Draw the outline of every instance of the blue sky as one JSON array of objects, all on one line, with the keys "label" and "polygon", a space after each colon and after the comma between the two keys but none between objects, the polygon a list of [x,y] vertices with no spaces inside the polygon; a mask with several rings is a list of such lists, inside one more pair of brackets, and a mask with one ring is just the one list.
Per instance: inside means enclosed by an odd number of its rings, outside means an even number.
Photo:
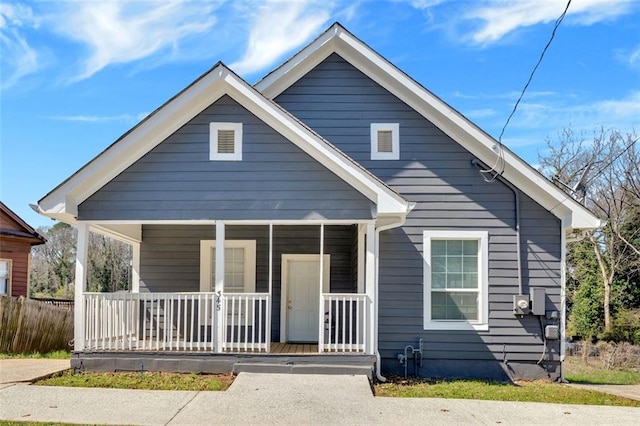
[{"label": "blue sky", "polygon": [[[277,1],[55,1],[23,2],[6,0],[0,3],[0,109],[0,199],[33,226],[52,225],[51,221],[32,212],[27,205],[37,201],[143,118],[220,60],[252,84],[338,20],[355,35],[496,138],[566,4],[566,0],[431,0],[359,1],[321,0]],[[504,136],[502,142],[533,165],[546,146],[545,138],[555,138],[560,130],[569,126],[589,138],[598,127],[640,132],[640,2],[633,0],[573,0],[567,15]]]}]

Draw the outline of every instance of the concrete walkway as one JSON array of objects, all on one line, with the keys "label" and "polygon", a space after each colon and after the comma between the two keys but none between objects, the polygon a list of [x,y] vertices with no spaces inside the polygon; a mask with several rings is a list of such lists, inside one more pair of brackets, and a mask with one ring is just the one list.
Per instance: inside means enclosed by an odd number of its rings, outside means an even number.
[{"label": "concrete walkway", "polygon": [[55,359],[2,359],[0,362],[0,387],[4,387],[8,384],[20,382],[29,382],[70,368],[70,361],[66,359],[59,360]]},{"label": "concrete walkway", "polygon": [[620,385],[598,384],[581,384],[573,383],[568,385],[572,387],[601,392],[626,398],[640,401],[640,385]]},{"label": "concrete walkway", "polygon": [[533,425],[564,424],[588,425],[592,424],[623,425],[636,424],[640,416],[640,408],[464,400],[396,398],[374,398],[366,376],[341,376],[241,373],[227,392],[154,391],[78,388],[46,387],[17,384],[0,389],[0,419],[19,421],[37,421],[91,424],[172,425],[227,424],[398,424],[402,423],[462,425],[473,424],[529,424]]}]

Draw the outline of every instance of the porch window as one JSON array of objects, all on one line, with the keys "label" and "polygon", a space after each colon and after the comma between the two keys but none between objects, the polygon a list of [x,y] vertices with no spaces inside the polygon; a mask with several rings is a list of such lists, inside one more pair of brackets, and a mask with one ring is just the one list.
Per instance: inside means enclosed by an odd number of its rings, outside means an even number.
[{"label": "porch window", "polygon": [[[251,293],[255,292],[256,260],[256,240],[225,240],[225,274],[224,293]],[[215,277],[216,245],[215,240],[205,240],[201,242],[201,291],[214,291],[215,285]]]},{"label": "porch window", "polygon": [[219,161],[242,161],[242,123],[211,122],[210,125],[210,160]]},{"label": "porch window", "polygon": [[11,275],[11,260],[0,259],[0,295],[10,295]]},{"label": "porch window", "polygon": [[395,160],[399,159],[399,123],[371,123],[371,160]]},{"label": "porch window", "polygon": [[488,330],[488,272],[488,237],[486,232],[468,231],[423,231],[424,251],[424,313],[424,329],[465,329]]}]

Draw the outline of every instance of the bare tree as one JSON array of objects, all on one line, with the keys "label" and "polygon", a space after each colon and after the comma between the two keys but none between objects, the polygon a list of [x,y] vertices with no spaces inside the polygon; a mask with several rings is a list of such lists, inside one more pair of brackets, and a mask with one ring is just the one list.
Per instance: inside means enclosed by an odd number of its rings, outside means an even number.
[{"label": "bare tree", "polygon": [[633,264],[640,265],[640,248],[636,243],[640,226],[637,226],[630,231],[627,225],[640,208],[640,175],[639,171],[640,151],[636,145],[638,138],[635,133],[623,134],[619,131],[601,129],[595,133],[592,140],[586,141],[582,135],[577,135],[570,129],[565,129],[560,133],[558,142],[547,141],[549,151],[547,155],[539,156],[541,172],[552,178],[554,182],[571,196],[582,202],[596,214],[606,224],[601,228],[589,233],[587,238],[595,253],[604,290],[604,327],[606,332],[611,332],[611,289],[617,274],[624,264],[628,268],[630,260]]}]

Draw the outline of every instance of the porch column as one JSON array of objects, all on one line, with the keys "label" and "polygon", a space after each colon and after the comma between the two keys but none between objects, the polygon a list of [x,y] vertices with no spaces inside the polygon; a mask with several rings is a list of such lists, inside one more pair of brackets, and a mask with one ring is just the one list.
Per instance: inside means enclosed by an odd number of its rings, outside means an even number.
[{"label": "porch column", "polygon": [[365,291],[365,248],[366,224],[358,224],[357,233],[357,293],[362,295]]},{"label": "porch column", "polygon": [[324,310],[323,289],[324,275],[323,277],[324,263],[324,224],[320,224],[320,248],[319,271],[319,317],[318,350],[319,354],[323,352],[324,336]]},{"label": "porch column", "polygon": [[140,268],[140,243],[132,243],[132,253],[131,276],[131,293],[139,293],[140,281],[140,273],[139,275]]},{"label": "porch column", "polygon": [[365,273],[365,290],[367,295],[368,305],[368,317],[366,334],[367,338],[365,348],[367,354],[374,354],[374,332],[377,313],[375,307],[375,274],[376,269],[375,246],[375,228],[373,223],[366,224],[366,250]]},{"label": "porch column", "polygon": [[85,309],[84,295],[87,280],[88,250],[89,226],[84,223],[79,223],[78,228],[76,255],[76,266],[74,291],[75,295],[74,300],[74,351],[83,351],[85,346],[84,338],[85,334],[85,328],[84,307]]},{"label": "porch column", "polygon": [[220,302],[219,309],[216,310],[216,327],[215,332],[216,352],[223,352],[224,328],[224,313],[226,309],[224,305],[226,302],[222,296],[224,289],[225,259],[225,224],[221,221],[217,221],[215,226],[216,230],[216,252],[215,257],[216,261],[215,270],[215,278],[214,290],[216,296]]},{"label": "porch column", "polygon": [[272,319],[273,287],[273,223],[269,223],[269,262],[268,271],[269,275],[268,280],[268,286],[269,296],[267,304],[267,310],[266,314],[267,322],[267,329],[265,330],[266,350],[267,353],[270,353],[271,333]]}]

